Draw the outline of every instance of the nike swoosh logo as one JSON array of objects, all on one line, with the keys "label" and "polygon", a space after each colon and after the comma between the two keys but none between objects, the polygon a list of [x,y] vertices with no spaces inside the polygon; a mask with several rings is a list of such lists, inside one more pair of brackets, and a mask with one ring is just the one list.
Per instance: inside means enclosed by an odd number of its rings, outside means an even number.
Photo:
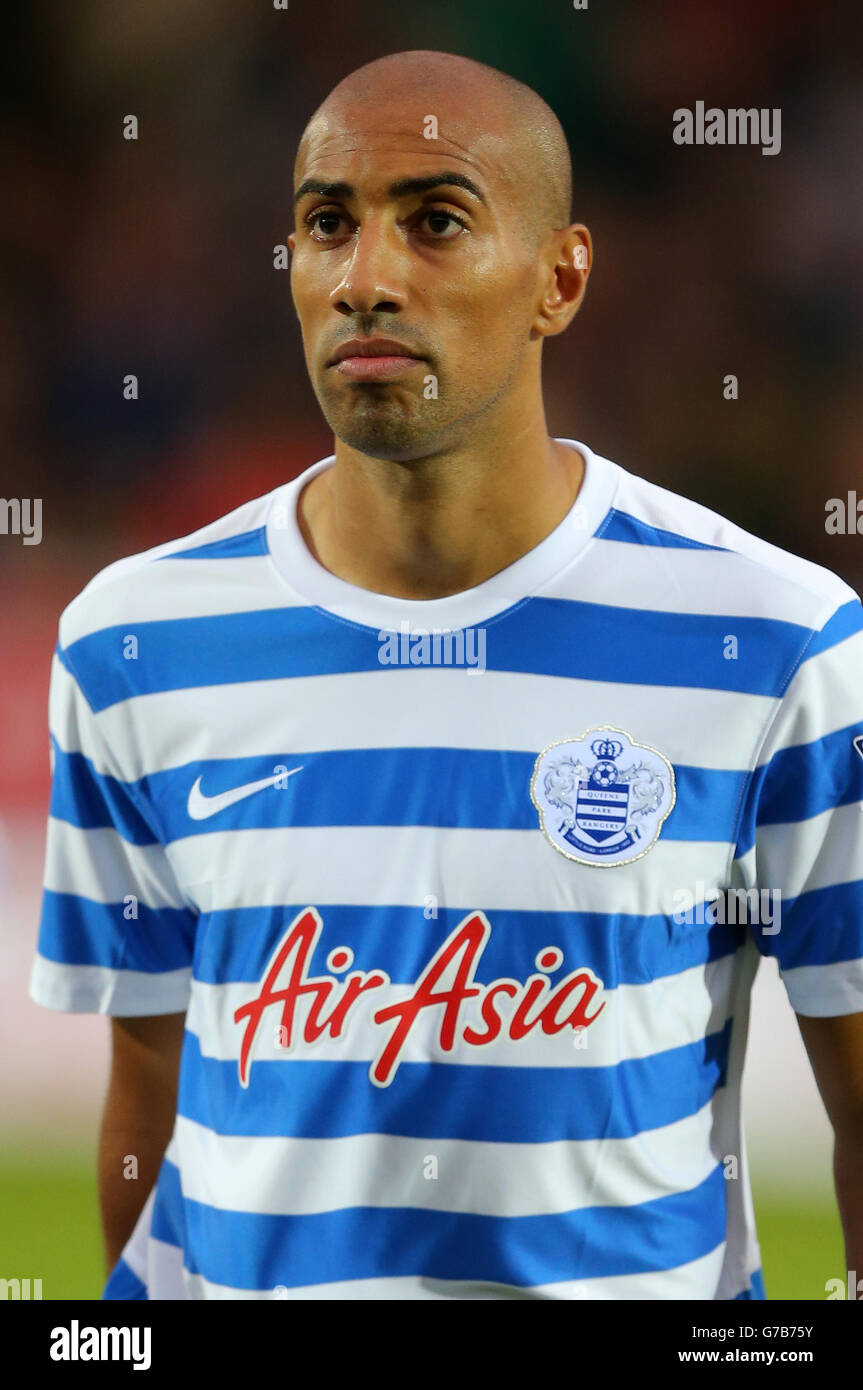
[{"label": "nike swoosh logo", "polygon": [[208,819],[240,801],[302,770],[302,765],[291,770],[273,775],[212,796],[205,795],[200,790],[202,778],[198,777],[189,792],[187,810],[189,817],[197,821]]}]

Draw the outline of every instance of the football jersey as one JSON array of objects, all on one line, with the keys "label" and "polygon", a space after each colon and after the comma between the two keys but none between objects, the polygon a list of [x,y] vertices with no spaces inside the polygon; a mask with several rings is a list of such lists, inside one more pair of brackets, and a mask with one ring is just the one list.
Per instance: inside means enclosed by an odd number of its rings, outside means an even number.
[{"label": "football jersey", "polygon": [[335,456],[192,535],[107,567],[64,610],[52,675],[49,716],[54,760],[42,920],[30,993],[48,1008],[122,1016],[186,1013],[175,1126],[158,1178],[102,1296],[111,1299],[756,1299],[765,1297],[742,1130],[741,1089],[751,987],[761,957],[775,956],[793,1010],[815,1018],[863,1011],[863,610],[855,593],[832,573],[759,540],[708,509],[644,481],[575,440],[560,441],[584,455],[585,481],[567,516],[538,546],[475,588],[432,601],[404,600],[357,588],[327,571],[306,548],[296,517],[299,493]]}]

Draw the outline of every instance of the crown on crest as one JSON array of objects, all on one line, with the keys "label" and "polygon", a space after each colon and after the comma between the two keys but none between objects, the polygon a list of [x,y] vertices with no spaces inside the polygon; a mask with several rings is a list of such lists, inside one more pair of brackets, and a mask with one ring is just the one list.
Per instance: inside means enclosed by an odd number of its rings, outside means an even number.
[{"label": "crown on crest", "polygon": [[614,760],[622,753],[624,745],[617,740],[605,738],[594,740],[591,744],[591,748],[594,754],[598,759],[607,760]]}]

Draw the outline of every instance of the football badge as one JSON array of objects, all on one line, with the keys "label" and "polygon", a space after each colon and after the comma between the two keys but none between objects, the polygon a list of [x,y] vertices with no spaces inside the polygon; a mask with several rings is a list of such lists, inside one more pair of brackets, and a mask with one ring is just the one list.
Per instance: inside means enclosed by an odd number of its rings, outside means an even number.
[{"label": "football badge", "polygon": [[677,797],[672,765],[658,750],[636,741],[626,732],[608,725],[586,731],[581,737],[561,740],[545,748],[537,757],[529,789],[544,835],[561,854],[580,863],[609,868],[639,859],[653,847]]}]

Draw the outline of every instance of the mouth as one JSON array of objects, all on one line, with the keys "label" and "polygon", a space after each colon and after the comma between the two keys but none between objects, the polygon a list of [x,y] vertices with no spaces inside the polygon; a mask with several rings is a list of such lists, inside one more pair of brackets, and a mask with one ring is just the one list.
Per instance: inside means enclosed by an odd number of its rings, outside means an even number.
[{"label": "mouth", "polygon": [[373,337],[365,339],[352,339],[340,346],[326,365],[349,379],[361,381],[387,381],[406,375],[425,360],[405,345],[395,340]]}]

